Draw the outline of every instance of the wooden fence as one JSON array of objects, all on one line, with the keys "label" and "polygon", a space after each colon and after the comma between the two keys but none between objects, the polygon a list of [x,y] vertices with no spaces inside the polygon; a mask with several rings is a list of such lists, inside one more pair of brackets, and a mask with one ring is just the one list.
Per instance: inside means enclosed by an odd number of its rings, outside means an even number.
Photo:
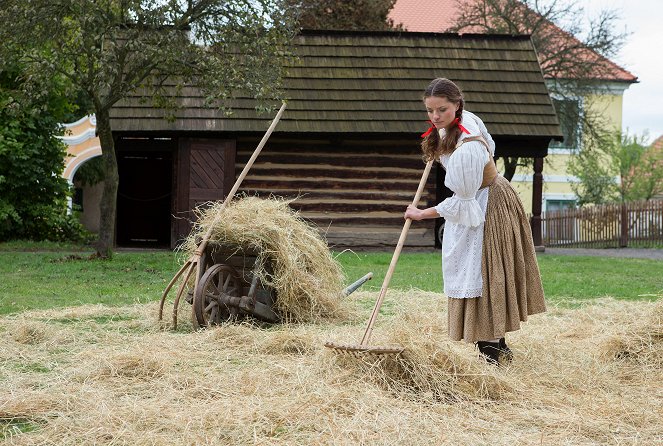
[{"label": "wooden fence", "polygon": [[543,245],[550,247],[588,247],[592,248],[639,247],[650,247],[663,245],[663,200],[652,200],[613,205],[603,205],[547,212],[542,214]]}]

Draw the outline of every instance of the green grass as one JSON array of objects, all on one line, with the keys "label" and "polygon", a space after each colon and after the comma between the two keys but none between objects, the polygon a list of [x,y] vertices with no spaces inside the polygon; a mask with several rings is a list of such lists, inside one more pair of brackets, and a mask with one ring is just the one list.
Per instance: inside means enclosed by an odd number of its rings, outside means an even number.
[{"label": "green grass", "polygon": [[37,423],[27,418],[20,418],[4,419],[0,418],[0,439],[9,439],[20,434],[31,432],[36,430],[41,426]]},{"label": "green grass", "polygon": [[22,252],[0,251],[0,275],[2,282],[0,289],[0,314],[14,313],[30,309],[43,309],[87,304],[124,305],[132,303],[145,303],[159,298],[167,284],[179,267],[175,254],[166,251],[158,252],[117,252],[112,260],[88,260],[89,253],[79,254],[56,252]]},{"label": "green grass", "polygon": [[[176,254],[168,251],[146,252],[117,252],[112,260],[88,260],[91,250],[81,252],[82,246],[72,251],[49,251],[37,244],[33,246],[0,244],[0,314],[14,313],[32,309],[43,309],[90,304],[121,305],[157,301],[168,283],[179,267]],[[663,296],[663,262],[654,260],[595,257],[567,256],[543,254],[538,257],[547,299],[558,304],[574,306],[583,301],[609,296],[620,299],[656,299]],[[412,288],[436,292],[442,292],[441,256],[439,252],[423,253],[405,253],[401,255],[389,288],[407,290]],[[348,284],[370,271],[374,273],[374,278],[363,286],[363,290],[379,290],[392,257],[392,253],[360,253],[344,252],[336,257],[346,272]]]},{"label": "green grass", "polygon": [[546,296],[556,299],[567,299],[584,300],[607,296],[622,299],[645,299],[650,300],[663,296],[663,261],[655,260],[620,258],[543,255],[538,257]]},{"label": "green grass", "polygon": [[[538,258],[546,299],[562,304],[575,305],[581,301],[604,297],[612,297],[620,299],[640,299],[651,300],[663,296],[663,261],[657,260],[541,254]],[[415,288],[427,291],[441,292],[442,288],[441,257],[440,253],[405,253],[400,256],[395,272],[389,286],[395,289],[406,289]],[[379,291],[391,258],[391,253],[356,254],[345,252],[338,257],[345,270],[349,280],[354,280],[369,271],[374,272],[374,278],[362,287]]]},{"label": "green grass", "polygon": [[[427,291],[441,291],[442,283],[442,270],[441,255],[437,253],[403,253],[399,257],[395,271],[388,288],[403,289],[417,288]],[[361,290],[368,290],[379,291],[381,287],[392,258],[392,253],[360,253],[344,252],[336,257],[343,267],[349,284],[369,272],[373,272],[373,278],[362,286]]]},{"label": "green grass", "polygon": [[12,241],[0,243],[0,251],[46,251],[61,252],[66,251],[71,252],[92,251],[91,247],[83,244],[64,242],[38,241],[31,241],[15,240],[17,241]]}]

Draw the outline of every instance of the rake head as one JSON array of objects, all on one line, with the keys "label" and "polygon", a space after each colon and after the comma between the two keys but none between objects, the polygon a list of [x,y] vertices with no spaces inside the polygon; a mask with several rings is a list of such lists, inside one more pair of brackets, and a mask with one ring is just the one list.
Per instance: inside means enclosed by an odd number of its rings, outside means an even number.
[{"label": "rake head", "polygon": [[397,345],[389,346],[377,346],[358,344],[339,344],[327,341],[324,345],[338,353],[345,354],[349,354],[356,357],[360,357],[363,355],[400,355],[406,348]]}]

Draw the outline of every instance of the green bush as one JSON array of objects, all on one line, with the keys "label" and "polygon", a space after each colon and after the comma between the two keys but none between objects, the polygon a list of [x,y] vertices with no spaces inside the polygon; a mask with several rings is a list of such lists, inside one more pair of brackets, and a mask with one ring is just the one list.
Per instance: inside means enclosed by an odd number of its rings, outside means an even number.
[{"label": "green bush", "polygon": [[67,148],[56,136],[62,132],[57,120],[59,114],[54,112],[64,106],[57,99],[45,98],[39,103],[22,101],[20,92],[10,90],[11,78],[6,72],[0,74],[0,241],[20,239],[63,241],[67,240],[78,241],[85,237],[84,230],[74,215],[67,212],[67,200],[71,193],[69,184],[62,176]]}]

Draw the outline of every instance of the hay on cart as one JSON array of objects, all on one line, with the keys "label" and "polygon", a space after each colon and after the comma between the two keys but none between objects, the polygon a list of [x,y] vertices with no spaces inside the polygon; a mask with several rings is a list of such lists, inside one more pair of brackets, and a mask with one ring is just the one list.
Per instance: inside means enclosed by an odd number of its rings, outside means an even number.
[{"label": "hay on cart", "polygon": [[[240,253],[245,251],[258,252],[256,273],[264,285],[272,287],[277,295],[276,308],[285,322],[311,322],[343,316],[340,298],[344,280],[341,267],[333,256],[320,232],[289,206],[292,201],[277,197],[261,198],[253,196],[239,196],[222,209],[222,202],[209,203],[196,209],[197,221],[181,248],[187,258],[196,250],[198,240],[213,226],[209,242],[231,248]],[[222,211],[220,218],[215,217]]]}]

